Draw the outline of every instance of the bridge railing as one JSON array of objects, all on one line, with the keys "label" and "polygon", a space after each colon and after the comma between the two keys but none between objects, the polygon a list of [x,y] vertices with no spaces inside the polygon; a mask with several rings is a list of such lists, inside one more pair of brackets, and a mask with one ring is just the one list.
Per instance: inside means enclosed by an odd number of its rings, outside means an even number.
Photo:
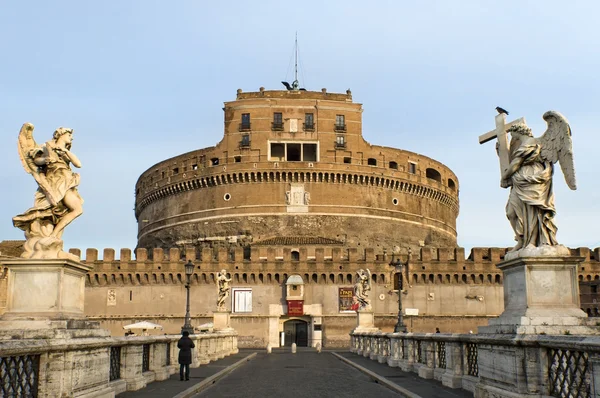
[{"label": "bridge railing", "polygon": [[351,351],[355,353],[406,371],[415,372],[422,378],[440,380],[443,385],[453,388],[462,388],[481,396],[486,396],[483,391],[504,391],[511,396],[541,395],[555,397],[584,398],[600,396],[600,362],[600,336],[576,336],[465,334],[425,334],[409,333],[357,332],[351,334]]},{"label": "bridge railing", "polygon": [[[177,342],[180,335],[165,335],[161,336],[117,337],[97,337],[66,339],[40,339],[0,340],[0,397],[74,396],[92,392],[103,396],[112,391],[116,394],[143,388],[150,382],[164,380],[178,371],[178,353]],[[237,333],[232,333],[190,335],[195,343],[192,358],[192,367],[196,367],[224,357],[237,352]]]}]

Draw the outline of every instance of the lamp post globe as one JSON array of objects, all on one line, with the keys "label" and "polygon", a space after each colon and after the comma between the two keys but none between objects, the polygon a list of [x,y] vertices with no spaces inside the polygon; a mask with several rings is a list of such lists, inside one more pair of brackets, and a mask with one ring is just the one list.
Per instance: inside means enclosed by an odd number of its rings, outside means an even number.
[{"label": "lamp post globe", "polygon": [[185,267],[186,283],[185,287],[186,289],[186,311],[184,324],[181,330],[183,334],[186,331],[192,335],[194,331],[191,324],[190,307],[190,290],[191,276],[194,270],[194,265],[191,260],[188,260],[184,267]]}]

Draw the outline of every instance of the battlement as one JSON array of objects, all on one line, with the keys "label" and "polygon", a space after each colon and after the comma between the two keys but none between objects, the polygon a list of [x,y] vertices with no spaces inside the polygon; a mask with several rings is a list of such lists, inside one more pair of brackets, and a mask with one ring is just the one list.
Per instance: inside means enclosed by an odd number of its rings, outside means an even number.
[{"label": "battlement", "polygon": [[[375,254],[375,250],[370,248],[362,250],[355,248],[344,249],[335,247],[329,248],[315,248],[313,256],[309,255],[307,248],[298,248],[297,259],[292,259],[292,249],[287,248],[279,249],[271,247],[252,247],[249,254],[241,247],[220,247],[216,248],[205,248],[200,251],[193,248],[183,251],[178,248],[167,249],[156,248],[151,251],[141,248],[135,250],[127,249],[120,249],[118,259],[114,248],[107,248],[102,251],[102,258],[99,257],[99,249],[87,248],[83,257],[81,249],[73,248],[68,251],[80,257],[83,262],[94,266],[94,271],[114,270],[115,268],[131,270],[166,269],[172,270],[179,269],[188,259],[200,266],[205,265],[243,264],[245,268],[255,264],[262,268],[265,263],[276,263],[280,262],[296,264],[303,263],[322,263],[326,262],[386,265],[392,260],[392,255],[386,251]],[[458,265],[474,269],[493,267],[504,258],[507,248],[473,248],[466,258],[464,248],[420,248],[419,252],[412,252],[411,268],[418,272],[420,266],[424,270],[429,266],[433,266],[439,271],[447,267],[453,269]],[[585,248],[571,248],[572,256],[584,257],[584,265],[600,269],[600,248],[593,249]],[[403,252],[399,255],[403,263],[407,258],[407,253]]]}]

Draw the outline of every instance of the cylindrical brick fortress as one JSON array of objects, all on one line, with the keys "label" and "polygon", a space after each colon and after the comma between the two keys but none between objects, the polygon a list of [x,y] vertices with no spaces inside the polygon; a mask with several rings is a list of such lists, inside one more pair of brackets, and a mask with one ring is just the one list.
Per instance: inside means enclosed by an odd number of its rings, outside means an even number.
[{"label": "cylindrical brick fortress", "polygon": [[238,243],[245,246],[275,237],[292,242],[332,242],[348,247],[439,246],[456,246],[456,219],[459,211],[458,178],[448,167],[428,157],[399,149],[372,145],[362,138],[362,105],[352,102],[351,93],[339,94],[305,91],[266,91],[262,89],[258,92],[244,93],[239,90],[235,101],[225,103],[224,137],[216,146],[192,151],[163,161],[147,169],[137,181],[135,213],[138,223],[138,248],[183,247]]}]

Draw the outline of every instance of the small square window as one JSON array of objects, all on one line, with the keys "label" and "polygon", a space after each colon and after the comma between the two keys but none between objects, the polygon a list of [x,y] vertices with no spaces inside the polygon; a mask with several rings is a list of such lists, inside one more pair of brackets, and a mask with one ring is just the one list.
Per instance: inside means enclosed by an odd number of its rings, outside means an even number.
[{"label": "small square window", "polygon": [[409,165],[408,169],[409,173],[414,174],[416,174],[416,164],[411,162],[409,162],[408,167]]},{"label": "small square window", "polygon": [[343,162],[347,164],[351,164],[351,158],[349,157],[344,157]]},{"label": "small square window", "polygon": [[241,156],[234,156],[234,162],[237,163],[241,162]]},{"label": "small square window", "polygon": [[175,175],[179,173],[179,168],[173,168],[173,174]]},{"label": "small square window", "polygon": [[192,166],[192,170],[198,170],[198,165],[197,164],[193,164]]}]

